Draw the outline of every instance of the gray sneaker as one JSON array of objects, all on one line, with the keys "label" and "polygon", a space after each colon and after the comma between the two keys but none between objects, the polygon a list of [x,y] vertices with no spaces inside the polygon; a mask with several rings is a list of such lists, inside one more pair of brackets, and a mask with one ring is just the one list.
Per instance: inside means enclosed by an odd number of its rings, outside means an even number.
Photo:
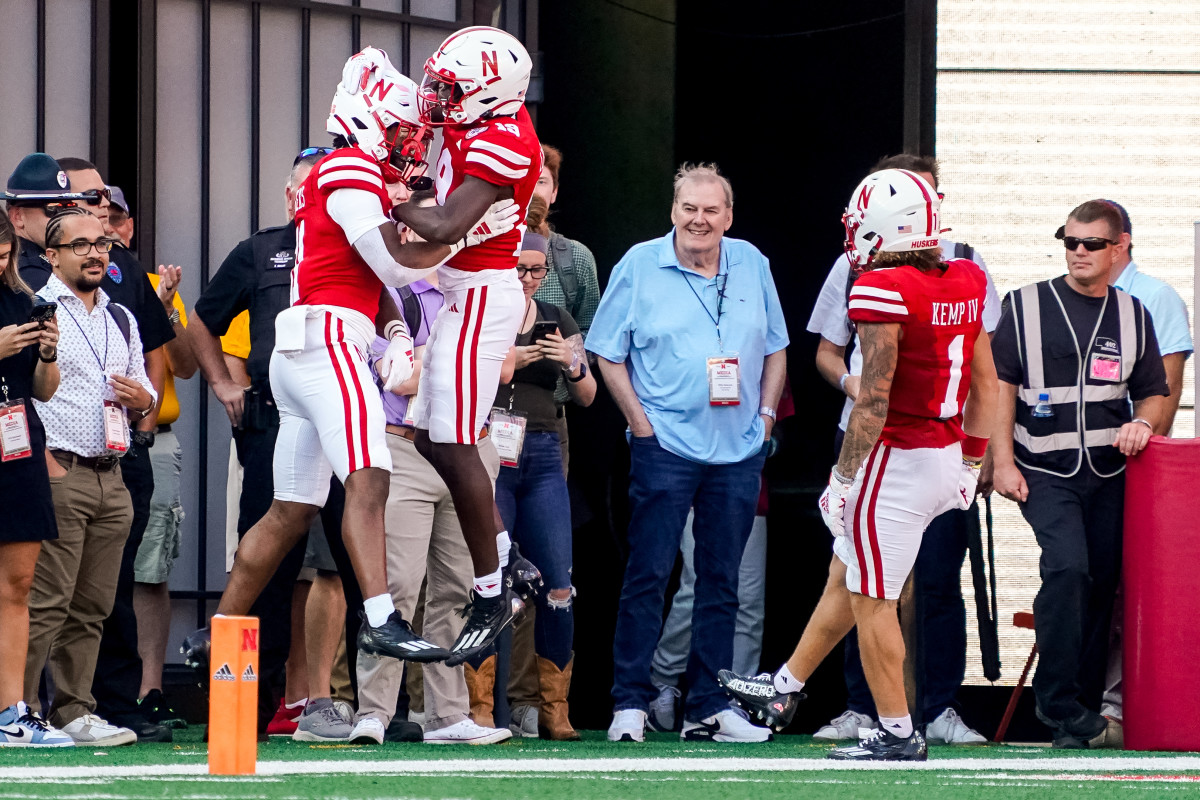
[{"label": "gray sneaker", "polygon": [[513,736],[520,738],[538,738],[538,726],[539,710],[537,706],[523,705],[517,705],[512,708],[509,728]]},{"label": "gray sneaker", "polygon": [[292,734],[295,741],[319,742],[344,742],[350,739],[353,729],[350,723],[328,699],[322,699],[309,704],[299,718],[297,730]]},{"label": "gray sneaker", "polygon": [[676,710],[681,693],[677,687],[664,684],[654,683],[655,688],[660,692],[649,704],[647,723],[652,730],[663,732],[678,730]]}]

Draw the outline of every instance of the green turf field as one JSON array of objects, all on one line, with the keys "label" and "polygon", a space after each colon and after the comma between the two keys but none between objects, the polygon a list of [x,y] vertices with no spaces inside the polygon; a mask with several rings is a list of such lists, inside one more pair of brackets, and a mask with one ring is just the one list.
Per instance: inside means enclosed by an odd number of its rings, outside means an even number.
[{"label": "green turf field", "polygon": [[1065,753],[1035,746],[933,747],[930,762],[918,766],[864,765],[857,768],[835,768],[823,757],[829,745],[814,743],[810,737],[785,736],[763,745],[722,745],[680,742],[675,735],[650,734],[645,744],[612,745],[603,740],[603,732],[587,732],[582,743],[519,741],[484,747],[395,744],[374,747],[319,745],[280,740],[259,746],[259,773],[252,777],[209,777],[199,727],[177,732],[177,742],[100,750],[89,748],[36,751],[0,749],[2,798],[55,798],[59,800],[118,800],[124,798],[184,798],[191,800],[318,798],[472,798],[476,800],[638,800],[757,800],[822,798],[915,799],[1035,798],[1046,800],[1116,797],[1200,797],[1200,755],[1100,751]]}]

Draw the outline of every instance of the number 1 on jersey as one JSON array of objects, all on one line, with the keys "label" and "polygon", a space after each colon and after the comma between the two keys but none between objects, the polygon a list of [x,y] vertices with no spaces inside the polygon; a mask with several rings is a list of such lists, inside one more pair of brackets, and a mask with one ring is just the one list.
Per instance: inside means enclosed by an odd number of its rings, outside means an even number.
[{"label": "number 1 on jersey", "polygon": [[948,350],[950,365],[946,394],[942,402],[939,416],[943,419],[947,419],[957,416],[961,410],[958,400],[958,393],[961,382],[964,357],[964,350],[965,334],[959,334],[951,340]]}]

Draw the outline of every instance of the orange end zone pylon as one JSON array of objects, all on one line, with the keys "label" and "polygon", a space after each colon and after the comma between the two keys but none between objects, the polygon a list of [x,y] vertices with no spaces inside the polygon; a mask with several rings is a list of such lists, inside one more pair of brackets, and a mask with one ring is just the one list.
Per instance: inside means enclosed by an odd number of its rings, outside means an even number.
[{"label": "orange end zone pylon", "polygon": [[256,773],[257,739],[258,649],[259,620],[255,617],[215,615],[211,620],[210,699],[208,737],[209,774],[242,775]]}]

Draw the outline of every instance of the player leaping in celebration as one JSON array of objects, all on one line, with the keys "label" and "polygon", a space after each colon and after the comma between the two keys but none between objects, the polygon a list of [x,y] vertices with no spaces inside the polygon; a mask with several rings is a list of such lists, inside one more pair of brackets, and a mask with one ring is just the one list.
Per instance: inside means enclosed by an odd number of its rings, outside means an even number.
[{"label": "player leaping in celebration", "polygon": [[[446,244],[403,242],[389,215],[392,204],[386,184],[411,184],[424,173],[424,145],[416,100],[416,85],[392,67],[383,51],[369,48],[348,60],[326,125],[338,148],[317,163],[298,193],[296,265],[292,277],[292,306],[276,317],[276,345],[270,363],[271,387],[281,419],[274,457],[274,501],[269,511],[243,538],[217,614],[245,614],[286,554],[303,537],[327,497],[332,472],[346,485],[343,537],[365,601],[357,647],[365,653],[425,662],[444,659],[450,652],[418,637],[394,609],[386,576],[384,513],[392,463],[385,437],[384,412],[366,359],[377,332],[390,342],[379,367],[387,389],[410,377],[413,368],[411,340],[400,316],[384,288],[418,280],[477,237]],[[480,223],[494,233],[512,230],[518,219],[510,202],[484,209],[463,232],[464,237]],[[190,637],[184,649],[194,663],[205,660],[208,639],[204,630]],[[228,407],[239,399],[218,395]]]},{"label": "player leaping in celebration", "polygon": [[864,360],[862,382],[839,458],[820,501],[821,514],[836,538],[827,585],[794,653],[778,672],[747,678],[723,670],[718,679],[736,701],[778,730],[790,722],[805,682],[834,646],[857,624],[865,674],[879,714],[880,728],[855,745],[832,750],[829,757],[844,760],[925,760],[926,743],[909,716],[903,680],[904,647],[895,604],[914,563],[925,528],[934,517],[952,508],[968,508],[974,499],[979,469],[997,404],[998,385],[989,342],[980,318],[986,286],[984,274],[969,261],[940,261],[937,195],[922,178],[906,170],[888,169],[871,174],[855,190],[845,216],[850,263],[868,269],[851,288],[848,316],[857,324]]},{"label": "player leaping in celebration", "polygon": [[[430,461],[449,487],[472,559],[475,577],[470,616],[446,664],[460,663],[483,651],[510,622],[520,603],[500,572],[510,557],[510,539],[496,522],[492,485],[475,445],[495,398],[502,361],[515,339],[525,301],[516,270],[524,225],[518,229],[457,253],[439,270],[439,283],[446,299],[429,338],[416,411],[416,447]],[[533,63],[519,40],[496,28],[470,27],[452,34],[425,63],[425,78],[419,94],[424,122],[443,128],[444,141],[436,169],[437,206],[420,207],[406,202],[395,209],[400,220],[426,239],[439,242],[457,242],[493,203],[510,198],[518,204],[522,223],[541,170],[542,150],[523,102]]]}]

